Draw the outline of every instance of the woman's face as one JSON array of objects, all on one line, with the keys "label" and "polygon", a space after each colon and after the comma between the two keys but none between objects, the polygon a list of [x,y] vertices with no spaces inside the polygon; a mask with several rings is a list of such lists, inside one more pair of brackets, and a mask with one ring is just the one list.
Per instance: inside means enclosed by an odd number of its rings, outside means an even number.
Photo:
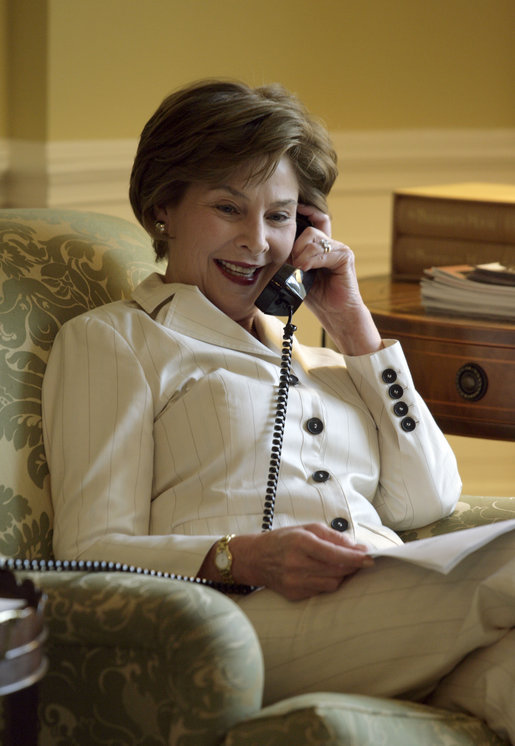
[{"label": "woman's face", "polygon": [[254,302],[263,288],[291,253],[296,231],[296,215],[299,187],[291,162],[285,157],[279,163],[275,171],[265,182],[246,181],[247,169],[237,172],[223,184],[213,186],[202,183],[190,184],[180,204],[156,209],[156,218],[165,223],[169,246],[166,281],[196,285],[207,298],[230,317],[252,333],[254,318],[257,312]]}]

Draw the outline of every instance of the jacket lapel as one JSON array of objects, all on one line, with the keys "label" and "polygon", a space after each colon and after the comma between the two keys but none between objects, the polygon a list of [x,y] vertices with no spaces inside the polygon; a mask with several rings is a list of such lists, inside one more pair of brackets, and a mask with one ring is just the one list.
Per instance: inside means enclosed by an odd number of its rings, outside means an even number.
[{"label": "jacket lapel", "polygon": [[[262,342],[257,339],[225,314],[207,299],[196,286],[177,283],[164,283],[160,274],[154,273],[144,280],[133,293],[133,300],[159,323],[166,327],[204,342],[226,348],[234,349],[274,361],[280,356],[282,329],[281,322],[274,318],[267,317],[259,311],[256,325]],[[279,335],[276,331],[279,324]]]}]

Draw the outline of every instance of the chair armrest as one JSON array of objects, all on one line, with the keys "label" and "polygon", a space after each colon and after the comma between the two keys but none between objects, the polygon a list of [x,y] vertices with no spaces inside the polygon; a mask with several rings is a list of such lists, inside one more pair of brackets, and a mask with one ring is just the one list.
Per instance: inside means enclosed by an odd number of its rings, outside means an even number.
[{"label": "chair armrest", "polygon": [[442,534],[476,526],[492,523],[497,521],[515,518],[515,497],[491,497],[462,495],[455,510],[451,515],[420,528],[399,532],[399,534],[404,541],[410,541]]},{"label": "chair armrest", "polygon": [[216,744],[234,723],[256,713],[261,707],[263,683],[263,666],[260,646],[251,624],[233,601],[215,590],[189,582],[124,573],[31,572],[17,573],[18,577],[28,576],[46,595],[45,619],[49,634],[47,649],[50,670],[39,685],[40,701],[41,742],[55,745],[105,743],[180,743],[187,746]]}]

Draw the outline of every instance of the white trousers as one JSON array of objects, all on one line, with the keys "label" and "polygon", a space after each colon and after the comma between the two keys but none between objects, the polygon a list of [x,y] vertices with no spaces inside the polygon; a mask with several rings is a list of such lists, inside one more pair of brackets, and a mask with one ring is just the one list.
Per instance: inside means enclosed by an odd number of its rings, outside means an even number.
[{"label": "white trousers", "polygon": [[355,693],[420,700],[432,693],[430,702],[441,707],[465,711],[486,721],[492,729],[515,744],[515,553],[515,531],[511,531],[470,555],[449,574],[445,575],[390,558],[377,558],[374,567],[362,570],[344,582],[338,592],[320,595],[305,601],[290,602],[267,589],[236,600],[252,622],[261,641],[265,664],[265,705],[303,692],[320,691]]}]

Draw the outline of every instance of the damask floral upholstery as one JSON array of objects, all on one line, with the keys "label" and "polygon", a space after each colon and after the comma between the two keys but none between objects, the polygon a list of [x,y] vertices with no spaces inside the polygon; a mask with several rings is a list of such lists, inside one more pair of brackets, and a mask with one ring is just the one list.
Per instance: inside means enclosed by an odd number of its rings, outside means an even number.
[{"label": "damask floral upholstery", "polygon": [[[39,685],[39,746],[118,746],[176,744],[183,746],[246,746],[378,744],[389,746],[442,744],[487,745],[500,743],[480,721],[414,704],[347,695],[319,694],[295,698],[261,710],[263,675],[261,651],[252,627],[231,599],[204,585],[140,573],[46,571],[35,569],[16,572],[19,577],[29,576],[46,593],[49,671]],[[134,284],[155,268],[149,240],[140,227],[114,217],[66,210],[0,210],[0,555],[5,559],[52,560],[52,511],[41,427],[41,383],[54,335],[64,321],[93,306],[129,296]],[[406,540],[514,516],[514,498],[463,498],[452,517],[404,536]]]},{"label": "damask floral upholstery", "polygon": [[[215,744],[233,723],[260,709],[262,685],[261,652],[252,628],[229,598],[211,589],[180,581],[122,573],[35,572],[29,575],[46,593],[49,671],[39,686],[40,745],[49,746],[112,744]],[[138,226],[116,218],[71,211],[41,210],[0,210],[0,554],[7,558],[52,560],[52,512],[41,426],[41,382],[55,333],[66,320],[94,306],[129,296],[132,288],[155,267],[148,237]]]}]

